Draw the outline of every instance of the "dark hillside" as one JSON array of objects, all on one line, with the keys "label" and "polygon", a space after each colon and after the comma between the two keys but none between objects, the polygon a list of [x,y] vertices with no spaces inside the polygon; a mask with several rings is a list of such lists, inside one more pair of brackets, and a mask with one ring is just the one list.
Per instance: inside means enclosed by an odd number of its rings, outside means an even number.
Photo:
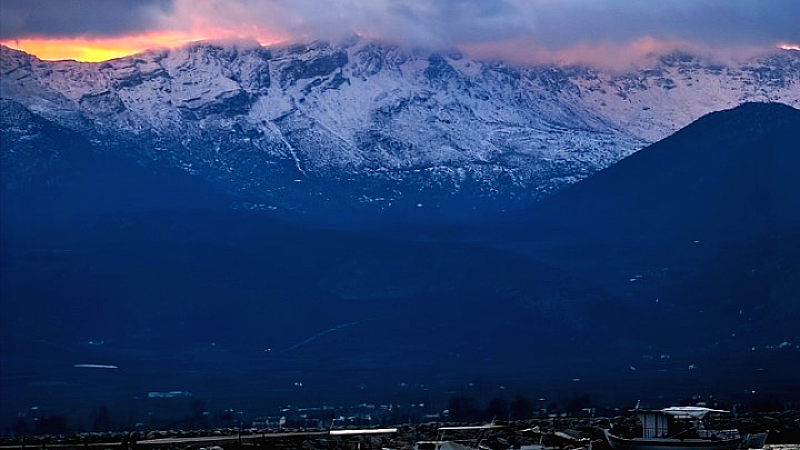
[{"label": "dark hillside", "polygon": [[547,199],[526,215],[538,225],[561,228],[564,232],[603,238],[718,239],[758,237],[777,231],[800,226],[800,178],[797,173],[800,162],[800,111],[782,104],[749,103],[731,110],[709,114],[671,136],[570,187]]}]

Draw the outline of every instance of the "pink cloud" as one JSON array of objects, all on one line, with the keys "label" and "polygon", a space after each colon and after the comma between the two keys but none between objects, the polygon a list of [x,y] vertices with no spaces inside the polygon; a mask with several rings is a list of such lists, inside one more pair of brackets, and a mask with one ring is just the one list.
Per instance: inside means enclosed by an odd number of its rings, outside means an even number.
[{"label": "pink cloud", "polygon": [[563,66],[584,65],[619,71],[648,67],[660,56],[677,51],[688,51],[695,55],[719,62],[726,62],[734,60],[744,60],[752,56],[774,50],[775,46],[739,46],[723,48],[706,46],[691,41],[673,40],[662,40],[647,36],[624,43],[608,42],[591,42],[583,41],[569,47],[557,49],[550,49],[529,38],[519,38],[501,41],[466,44],[459,47],[466,56],[476,59],[505,61],[509,63],[527,65],[551,64]]}]

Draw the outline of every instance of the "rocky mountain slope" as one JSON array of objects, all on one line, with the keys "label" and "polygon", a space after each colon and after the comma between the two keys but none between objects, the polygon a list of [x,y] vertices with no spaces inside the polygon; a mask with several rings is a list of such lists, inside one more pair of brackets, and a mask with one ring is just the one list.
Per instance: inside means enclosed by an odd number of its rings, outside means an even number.
[{"label": "rocky mountain slope", "polygon": [[603,168],[688,124],[707,112],[732,107],[744,101],[777,101],[800,107],[800,54],[785,50],[740,64],[712,64],[689,54],[666,54],[647,70],[616,73],[584,67],[518,67],[468,60],[459,55],[416,52],[358,39],[335,45],[321,42],[276,48],[198,43],[172,50],[155,50],[102,63],[48,62],[4,47],[0,52],[2,97],[89,140],[98,150],[112,152],[146,165],[175,167],[258,198],[249,207],[284,208],[306,211],[352,207],[423,211],[471,211],[519,206]]}]

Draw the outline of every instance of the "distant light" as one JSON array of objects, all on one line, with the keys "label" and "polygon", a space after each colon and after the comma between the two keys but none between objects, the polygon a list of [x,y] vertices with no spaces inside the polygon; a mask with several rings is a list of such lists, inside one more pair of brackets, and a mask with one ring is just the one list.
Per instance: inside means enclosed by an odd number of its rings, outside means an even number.
[{"label": "distant light", "polygon": [[158,392],[154,391],[148,393],[148,398],[152,399],[155,398],[181,398],[190,397],[193,395],[189,392],[185,391],[180,391]]},{"label": "distant light", "polygon": [[92,364],[91,364],[76,364],[72,367],[76,368],[80,368],[101,369],[119,369],[119,367],[115,365]]},{"label": "distant light", "polygon": [[783,50],[789,50],[800,51],[800,44],[780,43],[777,47]]}]

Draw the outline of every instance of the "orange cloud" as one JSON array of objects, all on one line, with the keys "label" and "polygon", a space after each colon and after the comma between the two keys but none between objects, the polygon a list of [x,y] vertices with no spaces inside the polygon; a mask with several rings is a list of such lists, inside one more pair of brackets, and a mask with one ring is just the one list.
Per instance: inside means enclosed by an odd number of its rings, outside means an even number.
[{"label": "orange cloud", "polygon": [[[727,52],[707,48],[688,41],[660,40],[647,36],[624,43],[598,42],[581,42],[566,48],[556,49],[548,48],[529,36],[464,44],[457,46],[466,56],[481,60],[499,60],[514,64],[533,65],[539,64],[572,65],[586,65],[618,70],[623,70],[649,65],[654,57],[679,49],[724,58],[747,57],[765,51],[764,47],[736,47]],[[206,24],[206,29],[183,32],[155,32],[141,35],[110,38],[30,38],[0,41],[0,44],[34,55],[43,60],[73,60],[85,62],[97,62],[132,55],[148,49],[179,47],[191,42],[207,40],[216,41],[254,41],[266,46],[288,41],[288,36],[277,33],[269,35],[253,27],[244,26],[237,30],[222,28],[211,28]],[[800,50],[799,44],[779,43],[772,47],[787,50]],[[370,36],[369,32],[360,35]]]},{"label": "orange cloud", "polygon": [[173,34],[150,34],[139,36],[131,36],[116,38],[30,38],[2,42],[3,45],[32,54],[43,60],[58,60],[69,59],[87,62],[97,62],[134,54],[150,48],[173,47],[181,45],[192,40],[185,36]]},{"label": "orange cloud", "polygon": [[97,62],[132,55],[148,49],[157,48],[172,48],[181,46],[191,42],[206,40],[224,40],[239,39],[256,40],[262,45],[274,44],[280,40],[275,37],[267,36],[259,36],[255,38],[221,30],[209,30],[202,33],[152,33],[140,35],[110,38],[31,38],[3,41],[0,44],[34,55],[42,60],[63,60],[67,59],[85,62]]}]

